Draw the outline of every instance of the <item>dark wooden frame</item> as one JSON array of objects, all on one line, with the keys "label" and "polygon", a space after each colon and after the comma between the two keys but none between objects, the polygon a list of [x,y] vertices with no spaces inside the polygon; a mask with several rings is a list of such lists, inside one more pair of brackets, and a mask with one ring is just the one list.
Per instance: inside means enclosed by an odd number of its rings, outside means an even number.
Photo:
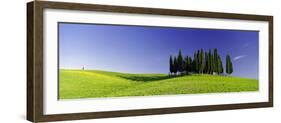
[{"label": "dark wooden frame", "polygon": [[[273,16],[254,15],[226,13],[208,12],[195,11],[177,10],[166,9],[144,8],[135,7],[115,6],[101,5],[87,4],[71,3],[55,2],[37,1],[27,3],[27,120],[34,122],[63,121],[61,120],[75,120],[86,119],[103,118],[114,117],[133,116],[148,115],[163,114],[178,113],[191,112],[210,111],[219,110],[242,109],[248,108],[271,107],[273,106]],[[174,108],[170,107],[164,108],[135,110],[115,111],[99,112],[85,113],[62,114],[52,115],[45,115],[43,112],[43,47],[43,12],[45,8],[75,10],[92,11],[114,12],[121,13],[134,13],[141,14],[162,15],[179,16],[198,17],[204,17],[211,18],[230,19],[249,20],[264,21],[269,22],[269,59],[269,81],[269,96],[268,102],[245,103],[239,104],[212,105],[206,106],[178,107]]]}]

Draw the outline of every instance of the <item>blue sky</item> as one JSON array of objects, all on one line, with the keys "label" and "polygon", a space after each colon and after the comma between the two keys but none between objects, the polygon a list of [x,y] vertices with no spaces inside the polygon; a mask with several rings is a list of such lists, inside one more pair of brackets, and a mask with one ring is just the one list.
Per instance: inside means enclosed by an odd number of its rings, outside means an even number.
[{"label": "blue sky", "polygon": [[81,69],[83,65],[87,69],[103,70],[130,73],[169,73],[169,55],[176,55],[181,48],[184,55],[193,56],[194,51],[203,48],[205,52],[206,50],[217,48],[225,65],[226,54],[230,54],[234,68],[233,76],[238,76],[250,78],[258,78],[258,43],[259,31],[228,30],[210,29],[181,28],[171,27],[159,27],[137,26],[115,25],[80,24],[68,23],[59,23],[59,67],[65,69]]}]

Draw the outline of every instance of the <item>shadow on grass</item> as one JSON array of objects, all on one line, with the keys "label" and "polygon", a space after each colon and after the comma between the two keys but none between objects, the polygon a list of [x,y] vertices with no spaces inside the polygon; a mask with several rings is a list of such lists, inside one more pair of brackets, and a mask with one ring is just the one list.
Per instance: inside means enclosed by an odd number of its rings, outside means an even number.
[{"label": "shadow on grass", "polygon": [[120,75],[119,77],[130,80],[135,81],[140,81],[144,82],[153,81],[163,80],[172,78],[174,77],[167,76],[169,75],[165,76],[136,76],[132,75],[130,76],[126,76]]}]

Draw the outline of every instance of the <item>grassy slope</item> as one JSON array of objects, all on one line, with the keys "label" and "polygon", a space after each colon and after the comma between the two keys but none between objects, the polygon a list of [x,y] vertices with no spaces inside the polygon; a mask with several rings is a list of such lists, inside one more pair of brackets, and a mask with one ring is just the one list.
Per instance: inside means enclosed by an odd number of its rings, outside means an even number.
[{"label": "grassy slope", "polygon": [[258,80],[252,79],[235,77],[225,76],[201,75],[195,75],[178,77],[170,78],[166,75],[162,74],[127,74],[111,72],[89,70],[85,71],[75,70],[60,70],[60,98],[63,99],[88,98],[103,97],[132,96],[162,95],[177,94],[185,94],[204,93],[227,92],[258,91]]}]

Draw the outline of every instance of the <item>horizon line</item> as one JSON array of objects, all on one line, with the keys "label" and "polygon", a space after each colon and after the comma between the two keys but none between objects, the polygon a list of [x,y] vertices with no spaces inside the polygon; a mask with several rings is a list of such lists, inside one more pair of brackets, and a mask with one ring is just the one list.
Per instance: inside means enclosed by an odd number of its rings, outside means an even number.
[{"label": "horizon line", "polygon": [[[160,73],[132,73],[124,72],[114,71],[110,71],[98,69],[87,69],[81,70],[83,69],[68,68],[61,68],[58,70],[73,70],[88,71],[92,71],[90,70],[94,71],[98,71],[109,72],[117,73],[126,74],[163,74],[168,75],[170,74]],[[244,77],[239,76],[227,75],[224,73],[223,76],[234,77],[246,78],[251,79],[260,80],[258,78]],[[196,73],[195,75],[202,75],[200,74]],[[202,74],[205,75],[211,75],[209,74]],[[221,76],[223,75],[218,75]],[[211,76],[213,76],[212,74]]]}]

